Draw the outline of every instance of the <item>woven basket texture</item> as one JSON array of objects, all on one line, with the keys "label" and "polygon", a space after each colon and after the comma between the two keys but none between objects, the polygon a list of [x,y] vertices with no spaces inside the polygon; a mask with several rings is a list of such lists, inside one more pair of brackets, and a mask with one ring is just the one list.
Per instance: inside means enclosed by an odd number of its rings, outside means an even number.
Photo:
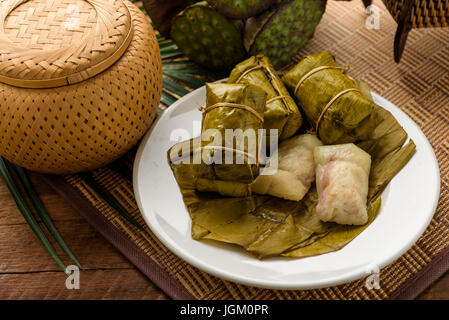
[{"label": "woven basket texture", "polygon": [[407,1],[414,1],[412,8],[410,24],[412,28],[439,27],[445,27],[449,26],[449,0],[384,0],[385,5],[388,9],[397,22],[401,11]]},{"label": "woven basket texture", "polygon": [[136,144],[154,120],[162,91],[162,68],[158,44],[149,20],[137,7],[128,1],[116,0],[17,0],[11,2],[8,8],[3,0],[0,7],[0,140],[0,155],[14,163],[31,170],[46,173],[72,173],[98,168],[122,156]]}]

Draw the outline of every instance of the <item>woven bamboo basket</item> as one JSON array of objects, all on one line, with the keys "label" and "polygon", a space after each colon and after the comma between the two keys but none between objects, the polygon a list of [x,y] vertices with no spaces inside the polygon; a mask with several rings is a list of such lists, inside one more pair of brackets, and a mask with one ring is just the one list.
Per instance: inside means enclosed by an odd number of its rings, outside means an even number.
[{"label": "woven bamboo basket", "polygon": [[143,13],[129,1],[114,0],[2,0],[0,9],[0,155],[14,163],[31,170],[46,173],[71,173],[89,170],[102,166],[120,157],[136,144],[154,120],[162,91],[162,69],[158,43],[150,23]]},{"label": "woven bamboo basket", "polygon": [[[398,27],[396,33],[394,47],[394,57],[396,62],[399,62],[403,53],[409,31],[414,28],[447,27],[449,26],[449,0],[383,0],[384,4],[398,24]],[[365,5],[367,6],[371,4],[372,0],[364,0]]]}]

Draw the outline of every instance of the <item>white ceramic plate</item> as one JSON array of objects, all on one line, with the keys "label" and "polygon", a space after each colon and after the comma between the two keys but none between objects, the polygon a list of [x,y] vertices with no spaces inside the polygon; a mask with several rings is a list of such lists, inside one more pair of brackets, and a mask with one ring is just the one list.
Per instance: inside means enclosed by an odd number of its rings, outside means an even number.
[{"label": "white ceramic plate", "polygon": [[417,151],[411,160],[393,180],[382,195],[383,204],[380,213],[373,223],[355,239],[339,251],[318,256],[300,259],[272,258],[261,261],[249,255],[240,247],[216,242],[196,241],[192,239],[190,231],[191,221],[183,202],[182,197],[167,161],[167,150],[178,141],[170,139],[172,132],[188,134],[186,138],[199,136],[201,115],[197,108],[205,103],[205,88],[203,87],[175,102],[160,118],[143,140],[137,154],[134,166],[134,190],[138,205],[147,223],[156,236],[174,253],[189,263],[209,273],[228,280],[259,287],[282,289],[308,289],[336,285],[367,276],[373,271],[391,263],[412,246],[423,232],[433,216],[438,200],[440,186],[439,171],[437,161],[429,142],[415,123],[402,111],[384,98],[374,94],[375,101],[393,114],[417,145]]}]

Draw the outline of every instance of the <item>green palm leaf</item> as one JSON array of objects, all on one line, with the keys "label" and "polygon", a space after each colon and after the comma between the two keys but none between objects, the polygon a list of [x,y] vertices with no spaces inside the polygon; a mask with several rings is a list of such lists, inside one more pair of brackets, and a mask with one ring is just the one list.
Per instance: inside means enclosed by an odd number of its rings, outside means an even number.
[{"label": "green palm leaf", "polygon": [[26,193],[36,211],[42,222],[43,222],[51,236],[52,236],[61,248],[74,263],[82,270],[82,267],[65,242],[57,230],[41,201],[34,188],[25,170],[18,166],[10,163],[10,166],[14,168],[20,181],[21,182]]},{"label": "green palm leaf", "polygon": [[158,39],[161,52],[161,56],[163,60],[162,68],[163,78],[163,90],[161,102],[165,107],[168,107],[180,98],[190,92],[191,90],[196,89],[204,85],[206,81],[214,81],[217,77],[217,73],[197,66],[192,62],[182,57],[182,54],[174,42],[159,35]]},{"label": "green palm leaf", "polygon": [[30,209],[20,193],[11,176],[3,159],[0,156],[0,173],[16,203],[16,204],[26,221],[29,225],[33,232],[46,250],[53,259],[64,272],[66,272],[66,267],[62,261],[57,254],[54,248],[51,244],[35,219]]},{"label": "green palm leaf", "polygon": [[87,184],[99,195],[114,209],[124,218],[133,225],[140,230],[144,229],[113,196],[99,183],[95,179],[91,172],[80,173],[80,175]]}]

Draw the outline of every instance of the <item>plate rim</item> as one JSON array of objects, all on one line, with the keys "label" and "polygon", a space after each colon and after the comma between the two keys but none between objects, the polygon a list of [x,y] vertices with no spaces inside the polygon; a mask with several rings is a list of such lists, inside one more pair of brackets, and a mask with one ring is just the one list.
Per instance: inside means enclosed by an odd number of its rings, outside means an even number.
[{"label": "plate rim", "polygon": [[[138,186],[139,165],[142,158],[143,152],[149,139],[161,120],[169,116],[169,112],[165,112],[161,115],[159,115],[141,141],[136,154],[133,166],[133,187],[134,193],[138,207],[146,224],[159,240],[165,246],[174,254],[181,259],[203,271],[222,279],[250,286],[267,289],[288,290],[299,290],[314,289],[339,285],[361,279],[368,276],[366,266],[362,266],[353,269],[346,274],[342,274],[332,277],[328,277],[323,280],[302,281],[301,283],[285,282],[287,280],[278,280],[268,279],[264,281],[256,281],[247,277],[217,269],[191,254],[172,244],[157,228],[153,228],[148,218],[145,214],[141,199],[142,193]],[[372,92],[373,98],[379,100],[383,100],[389,103],[413,124],[426,143],[426,147],[430,149],[432,154],[433,164],[437,172],[437,189],[438,191],[433,200],[433,205],[426,219],[426,223],[422,225],[420,229],[402,248],[376,264],[381,269],[395,261],[412,247],[421,236],[427,228],[435,213],[438,204],[441,191],[441,176],[438,161],[434,151],[429,141],[418,125],[402,110],[392,102],[376,93]],[[198,90],[202,90],[204,86],[189,93],[178,100],[169,107],[173,110],[196,94]]]}]

